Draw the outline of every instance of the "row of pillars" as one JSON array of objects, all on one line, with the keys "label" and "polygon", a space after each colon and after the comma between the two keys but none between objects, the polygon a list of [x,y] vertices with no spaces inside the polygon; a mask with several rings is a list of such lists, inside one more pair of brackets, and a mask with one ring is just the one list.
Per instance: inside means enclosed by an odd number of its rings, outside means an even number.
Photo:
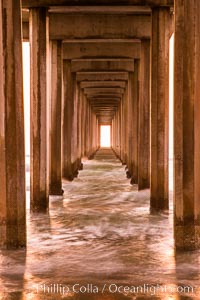
[{"label": "row of pillars", "polygon": [[[139,190],[150,188],[150,40],[141,40],[141,47],[140,60],[135,60],[134,65],[134,72],[129,72],[128,84],[119,108],[112,122],[112,131],[113,135],[112,142],[113,140],[112,146],[117,155],[121,160],[124,165],[127,165],[127,177],[131,178],[131,184],[137,184]],[[155,208],[157,210],[161,209],[159,201],[158,204]]]},{"label": "row of pillars", "polygon": [[[134,73],[129,73],[128,91],[123,100],[119,111],[113,121],[113,131],[115,138],[114,149],[121,159],[123,163],[127,165],[128,169],[127,175],[131,178],[131,184],[138,184],[138,190],[150,188],[150,208],[152,212],[162,210],[167,210],[169,207],[168,182],[168,169],[169,121],[169,51],[170,29],[170,13],[169,8],[154,8],[152,11],[152,31],[151,46],[149,40],[141,40],[141,47],[140,60],[135,61]],[[119,139],[118,130],[121,132],[121,139]]]},{"label": "row of pillars", "polygon": [[[52,194],[62,194],[61,176],[72,181],[81,167],[81,157],[85,155],[90,156],[99,146],[99,130],[98,121],[82,91],[71,68],[70,62],[62,60],[62,45],[60,41],[48,42],[48,17],[46,9],[30,9],[31,86],[31,211],[44,211],[48,210],[49,187]],[[141,42],[141,60],[135,62],[135,72],[130,72],[127,88],[112,124],[113,140],[113,148],[127,166],[130,173],[132,183],[137,183],[140,189],[150,187],[151,194],[150,205],[152,211],[168,209],[168,145],[169,51],[169,8],[153,8],[152,13],[152,31],[151,46],[148,40]],[[200,93],[198,81],[200,74],[200,41],[198,29],[200,24],[200,4],[198,0],[176,0],[175,5],[175,19],[174,116],[174,220],[175,245],[179,249],[197,249],[200,245],[200,187],[199,183],[200,177],[200,117]],[[1,187],[0,192],[0,247],[18,247],[26,245],[25,188],[24,118],[23,103],[21,9],[19,0],[2,0],[0,4],[0,164]]]},{"label": "row of pillars", "polygon": [[[46,8],[30,9],[30,46],[31,68],[31,211],[47,211],[49,195],[62,195],[62,177],[71,181],[78,175],[78,170],[82,168],[81,157],[86,156],[90,157],[97,147],[98,141],[98,121],[79,85],[76,80],[76,74],[71,71],[71,61],[62,59],[62,41],[48,41],[47,35],[48,29],[48,19],[46,15]],[[49,159],[47,155],[49,152]]]}]

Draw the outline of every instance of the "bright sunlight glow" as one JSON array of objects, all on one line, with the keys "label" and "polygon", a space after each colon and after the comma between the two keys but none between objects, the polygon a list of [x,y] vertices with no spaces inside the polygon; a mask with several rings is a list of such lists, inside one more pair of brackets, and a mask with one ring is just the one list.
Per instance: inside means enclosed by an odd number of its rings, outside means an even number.
[{"label": "bright sunlight glow", "polygon": [[111,134],[110,136],[111,126],[109,125],[101,125],[100,128],[100,146],[103,147],[111,147]]}]

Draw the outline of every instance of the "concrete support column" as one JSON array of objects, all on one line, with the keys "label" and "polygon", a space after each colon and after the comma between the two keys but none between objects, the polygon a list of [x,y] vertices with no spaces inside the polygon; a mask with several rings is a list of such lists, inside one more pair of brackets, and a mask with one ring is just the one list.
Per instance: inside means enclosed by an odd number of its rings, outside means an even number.
[{"label": "concrete support column", "polygon": [[126,165],[125,156],[125,149],[126,145],[125,147],[126,139],[126,132],[125,128],[126,130],[125,117],[125,98],[123,95],[122,99],[121,104],[122,102],[121,118],[121,123],[122,127],[121,134],[121,138],[122,142],[121,147],[122,152],[121,154],[122,164]]},{"label": "concrete support column", "polygon": [[200,247],[200,204],[199,200],[200,190],[200,120],[200,87],[199,83],[200,79],[200,38],[199,34],[200,22],[200,2],[197,0],[188,1],[184,0],[177,0],[175,3],[175,47],[174,68],[175,72],[174,77],[174,169],[174,201],[175,205],[174,212],[174,220],[175,244],[177,249],[186,250],[192,250]]},{"label": "concrete support column", "polygon": [[62,157],[62,174],[64,178],[71,181],[74,177],[72,169],[71,159],[72,151],[72,144],[73,114],[74,95],[75,81],[75,73],[71,73],[71,64],[70,60],[63,60],[63,80],[64,90],[63,111],[63,125],[62,131],[63,137],[62,152],[63,150]]},{"label": "concrete support column", "polygon": [[124,97],[124,136],[125,134],[124,139],[124,162],[127,166],[128,168],[129,164],[128,150],[129,146],[128,144],[129,142],[129,116],[129,109],[128,92],[128,85],[127,83],[125,90],[123,97]]},{"label": "concrete support column", "polygon": [[31,211],[46,211],[48,207],[48,183],[47,166],[48,168],[47,159],[47,71],[46,73],[47,65],[47,29],[48,24],[46,16],[46,8],[35,8],[30,10],[30,43],[31,65],[31,146],[30,144],[31,153]]},{"label": "concrete support column", "polygon": [[116,147],[117,155],[120,155],[120,143],[121,145],[120,138],[120,112],[118,107],[117,114],[117,143]]},{"label": "concrete support column", "polygon": [[82,149],[82,138],[83,140],[82,133],[82,129],[83,109],[83,92],[80,88],[80,85],[78,85],[79,96],[78,103],[78,135],[77,139],[78,145],[77,143],[78,151],[78,163],[79,163],[78,167],[81,168],[82,168],[81,165]]},{"label": "concrete support column", "polygon": [[23,99],[22,57],[21,30],[21,14],[20,1],[6,0],[8,1],[0,1],[0,176],[1,180],[0,197],[0,248],[13,248],[26,246],[26,231],[25,208],[25,162],[24,139],[24,122]]},{"label": "concrete support column", "polygon": [[49,182],[50,190],[50,194],[55,195],[62,195],[62,191],[61,156],[61,118],[62,96],[62,45],[61,41],[52,41],[51,44],[51,108],[50,143],[50,184]]},{"label": "concrete support column", "polygon": [[82,94],[83,108],[83,113],[81,117],[82,123],[81,131],[82,133],[81,132],[82,136],[82,156],[86,156],[85,155],[86,146],[85,148],[86,142],[86,130],[85,132],[86,124],[86,108],[87,100],[83,92],[83,89],[81,93]]},{"label": "concrete support column", "polygon": [[92,112],[92,129],[91,127],[92,131],[92,138],[91,142],[92,148],[92,154],[96,149],[96,114],[95,116],[94,112]]},{"label": "concrete support column", "polygon": [[133,103],[132,106],[133,111],[132,112],[131,129],[132,127],[132,149],[130,154],[132,157],[132,168],[131,173],[132,177],[131,180],[131,184],[137,184],[138,182],[138,118],[139,88],[138,80],[139,74],[139,61],[135,59],[134,68],[134,73],[131,73],[129,78],[130,86],[131,90],[130,95],[132,98]]},{"label": "concrete support column", "polygon": [[141,45],[140,71],[139,88],[139,109],[138,113],[139,117],[138,124],[138,190],[146,189],[150,187],[150,40],[142,40]]},{"label": "concrete support column", "polygon": [[116,114],[112,120],[111,127],[112,128],[111,131],[111,146],[115,151],[116,147]]},{"label": "concrete support column", "polygon": [[128,178],[132,177],[133,161],[133,151],[134,147],[133,142],[133,107],[134,101],[133,96],[134,90],[133,92],[134,74],[133,72],[129,72],[128,89],[128,169],[127,176]]},{"label": "concrete support column", "polygon": [[97,115],[96,117],[96,127],[97,141],[97,148],[101,147],[100,146],[100,142],[99,131],[99,121]]},{"label": "concrete support column", "polygon": [[88,100],[86,98],[86,119],[85,134],[85,153],[88,158],[89,156],[89,149],[90,133],[90,113]]},{"label": "concrete support column", "polygon": [[91,154],[92,156],[92,115],[91,106],[89,105],[88,104],[89,108],[89,130],[88,139],[88,143],[89,157],[92,158]]},{"label": "concrete support column", "polygon": [[120,104],[120,158],[122,162],[123,144],[123,126],[122,111],[122,103],[123,99],[121,99]]},{"label": "concrete support column", "polygon": [[[72,122],[71,141],[71,156],[72,172],[75,177],[78,175],[78,168],[79,170],[78,161],[78,113],[79,95],[79,91],[78,84],[75,80],[74,85],[73,93],[74,95],[72,99]],[[72,76],[75,77],[74,73]]]},{"label": "concrete support column", "polygon": [[168,209],[168,139],[169,141],[168,132],[168,124],[169,114],[168,110],[169,104],[169,40],[170,36],[169,31],[169,21],[170,15],[169,8],[161,7],[152,9],[152,33],[151,56],[151,164],[150,177],[151,199],[150,201],[151,211],[156,211]]}]

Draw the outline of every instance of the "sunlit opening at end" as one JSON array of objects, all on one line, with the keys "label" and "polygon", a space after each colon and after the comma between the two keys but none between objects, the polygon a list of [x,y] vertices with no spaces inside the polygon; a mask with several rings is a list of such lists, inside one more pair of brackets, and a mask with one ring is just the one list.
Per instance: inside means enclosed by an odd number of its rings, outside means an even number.
[{"label": "sunlit opening at end", "polygon": [[101,125],[100,128],[100,146],[103,147],[111,147],[111,136],[110,132],[111,130],[111,126],[109,125]]}]

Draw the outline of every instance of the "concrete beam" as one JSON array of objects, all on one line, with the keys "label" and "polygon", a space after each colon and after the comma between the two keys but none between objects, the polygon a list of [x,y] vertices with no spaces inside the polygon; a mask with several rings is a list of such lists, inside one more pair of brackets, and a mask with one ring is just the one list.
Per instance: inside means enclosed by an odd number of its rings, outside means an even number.
[{"label": "concrete beam", "polygon": [[94,15],[96,14],[88,15],[79,15],[59,14],[53,13],[49,14],[50,29],[50,39],[77,39],[104,38],[122,39],[133,38],[150,38],[151,32],[151,17],[147,15]]},{"label": "concrete beam", "polygon": [[98,97],[94,97],[93,98],[91,97],[86,98],[89,100],[87,101],[94,102],[100,101],[105,102],[120,102],[121,98],[120,96],[119,98],[119,94],[117,97],[113,97],[111,98],[99,96]]},{"label": "concrete beam", "polygon": [[128,79],[128,73],[126,72],[77,72],[76,75],[76,79],[78,82],[85,81],[109,81],[107,82],[111,81],[120,80],[127,81]]},{"label": "concrete beam", "polygon": [[106,87],[118,87],[125,88],[126,84],[125,81],[111,81],[107,82],[101,81],[83,81],[80,83],[80,87],[82,88],[95,87],[99,88]]},{"label": "concrete beam", "polygon": [[[108,4],[108,0],[98,0],[94,2],[94,0],[22,0],[22,6],[26,8],[35,7],[43,7],[58,6],[79,5],[106,5]],[[140,6],[144,5],[155,6],[173,6],[174,2],[173,0],[110,0],[108,5],[136,5]]]},{"label": "concrete beam", "polygon": [[72,72],[95,71],[119,71],[134,72],[134,60],[128,59],[77,59],[71,61],[71,66]]},{"label": "concrete beam", "polygon": [[124,93],[124,89],[122,88],[111,88],[113,87],[109,88],[110,87],[106,88],[84,88],[84,93],[88,95],[97,94],[107,94],[109,95],[110,93],[115,94],[122,94]]},{"label": "concrete beam", "polygon": [[131,6],[132,5],[126,6],[119,5],[115,6],[111,6],[110,6],[109,2],[107,6],[103,5],[99,6],[62,6],[50,7],[49,10],[50,13],[57,13],[78,14],[106,14],[115,14],[120,15],[118,14],[135,15],[141,14],[150,15],[151,13],[151,8],[147,6],[135,6],[137,5]]},{"label": "concrete beam", "polygon": [[94,93],[96,94],[91,94],[87,97],[90,97],[90,100],[93,96],[93,98],[97,98],[101,97],[104,98],[102,97],[106,98],[108,97],[112,98],[116,98],[121,99],[122,94],[114,93]]},{"label": "concrete beam", "polygon": [[[100,40],[100,39],[88,40],[68,40],[63,42],[63,59],[71,59],[95,57],[108,57],[125,58],[140,59],[140,44],[141,44],[139,40],[105,39]],[[24,28],[24,36],[26,33],[26,28]]]}]

